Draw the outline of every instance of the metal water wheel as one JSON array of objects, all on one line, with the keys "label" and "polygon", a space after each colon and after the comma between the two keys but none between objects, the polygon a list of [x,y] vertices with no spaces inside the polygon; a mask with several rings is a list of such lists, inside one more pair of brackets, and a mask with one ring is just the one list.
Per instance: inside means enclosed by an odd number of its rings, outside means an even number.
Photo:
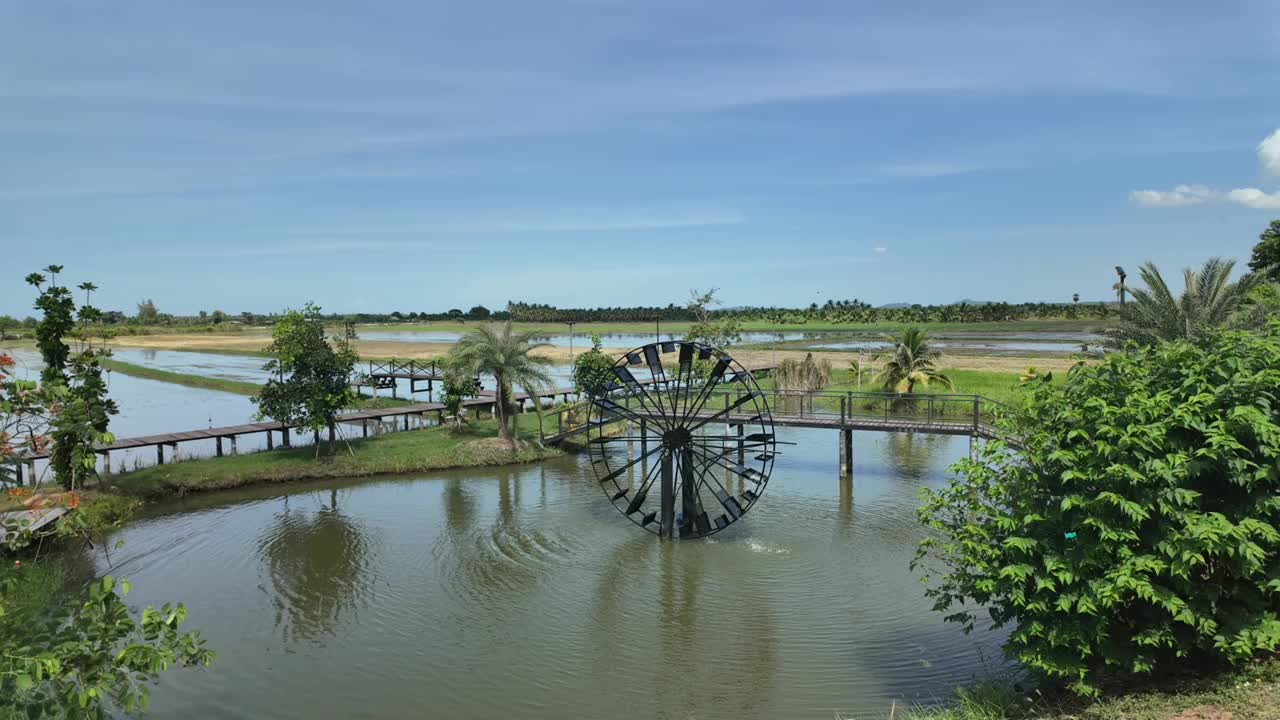
[{"label": "metal water wheel", "polygon": [[616,507],[638,525],[663,537],[698,538],[712,535],[741,518],[760,497],[770,477],[777,446],[769,405],[751,373],[721,350],[696,343],[671,341],[649,344],[624,354],[613,366],[614,379],[605,392],[592,400],[589,447],[597,478]]}]

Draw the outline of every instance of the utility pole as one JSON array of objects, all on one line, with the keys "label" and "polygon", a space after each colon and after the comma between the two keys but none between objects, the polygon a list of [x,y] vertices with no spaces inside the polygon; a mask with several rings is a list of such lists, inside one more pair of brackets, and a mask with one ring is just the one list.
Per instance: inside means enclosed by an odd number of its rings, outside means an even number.
[{"label": "utility pole", "polygon": [[574,357],[574,329],[575,321],[568,321],[567,323],[569,327],[569,339],[571,358],[571,362]]},{"label": "utility pole", "polygon": [[1126,288],[1125,282],[1127,275],[1123,268],[1120,266],[1115,266],[1115,271],[1119,278],[1119,298],[1121,306],[1125,305],[1126,300],[1125,296]]}]

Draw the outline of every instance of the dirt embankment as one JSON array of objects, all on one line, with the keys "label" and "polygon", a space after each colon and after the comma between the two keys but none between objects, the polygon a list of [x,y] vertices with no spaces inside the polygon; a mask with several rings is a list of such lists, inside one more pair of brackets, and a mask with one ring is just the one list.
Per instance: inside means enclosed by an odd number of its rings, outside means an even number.
[{"label": "dirt embankment", "polygon": [[[115,339],[112,344],[117,347],[252,353],[261,352],[271,341],[265,334],[238,333],[225,335],[193,335],[187,334],[128,336]],[[1074,363],[1068,358],[1022,357],[963,355],[945,355],[940,364],[942,368],[1017,373],[1030,366],[1053,371],[1065,370]],[[356,347],[361,356],[367,358],[428,359],[443,356],[453,347],[452,343],[377,341],[357,340]],[[788,358],[803,359],[807,352],[802,350],[737,350],[732,353],[737,360],[750,367],[770,365]],[[534,353],[560,363],[570,363],[573,356],[583,351],[577,348],[573,354],[565,347],[544,347]],[[819,355],[828,360],[837,368],[847,367],[858,358],[857,352],[824,352]],[[864,370],[876,367],[869,354],[864,354]]]}]

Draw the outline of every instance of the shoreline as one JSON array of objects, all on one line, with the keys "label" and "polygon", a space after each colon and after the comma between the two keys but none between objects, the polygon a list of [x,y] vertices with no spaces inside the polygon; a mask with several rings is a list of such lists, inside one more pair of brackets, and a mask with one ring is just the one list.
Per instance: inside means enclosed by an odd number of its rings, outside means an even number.
[{"label": "shoreline", "polygon": [[[121,337],[111,340],[110,347],[118,348],[166,350],[260,356],[267,340],[264,336],[240,335],[193,335],[172,334]],[[1033,365],[1044,370],[1065,370],[1077,362],[1071,356],[987,355],[973,355],[946,353],[938,364],[944,370],[1020,372]],[[454,343],[441,343],[356,340],[355,345],[362,362],[396,359],[403,360],[429,360],[441,358],[453,347]],[[830,350],[772,349],[744,344],[736,348],[732,354],[740,363],[750,366],[771,365],[786,359],[801,360],[810,353],[828,360],[839,367],[858,362],[860,355],[857,351]],[[550,346],[539,348],[532,354],[566,366],[585,349]],[[865,369],[873,369],[878,366],[872,359],[874,353],[864,351],[861,355]],[[616,355],[619,351],[605,350],[607,354]]]},{"label": "shoreline", "polygon": [[537,431],[536,416],[517,416],[518,447],[514,450],[502,447],[496,436],[496,426],[492,420],[473,421],[459,429],[449,426],[390,432],[375,437],[338,440],[331,455],[325,446],[307,445],[219,457],[200,458],[142,468],[102,478],[102,492],[151,501],[197,493],[206,493],[252,486],[338,478],[353,478],[465,468],[496,467],[531,463],[565,455],[566,451],[556,447],[544,447],[523,438]]}]

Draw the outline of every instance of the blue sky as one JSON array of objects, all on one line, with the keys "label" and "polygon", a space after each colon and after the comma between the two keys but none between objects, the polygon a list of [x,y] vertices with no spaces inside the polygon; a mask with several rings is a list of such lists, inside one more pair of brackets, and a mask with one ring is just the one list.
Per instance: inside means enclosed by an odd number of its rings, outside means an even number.
[{"label": "blue sky", "polygon": [[20,278],[51,261],[103,287],[102,306],[129,310],[145,296],[169,312],[271,310],[314,300],[332,311],[437,310],[518,299],[576,306],[679,303],[692,287],[717,286],[727,304],[801,304],[854,297],[876,303],[961,299],[1051,300],[1109,298],[1113,267],[1153,260],[1170,271],[1217,254],[1244,259],[1259,232],[1280,209],[1280,54],[1280,2],[1255,2],[889,3],[686,0],[244,2],[0,0],[0,311],[26,315],[32,298]]}]

